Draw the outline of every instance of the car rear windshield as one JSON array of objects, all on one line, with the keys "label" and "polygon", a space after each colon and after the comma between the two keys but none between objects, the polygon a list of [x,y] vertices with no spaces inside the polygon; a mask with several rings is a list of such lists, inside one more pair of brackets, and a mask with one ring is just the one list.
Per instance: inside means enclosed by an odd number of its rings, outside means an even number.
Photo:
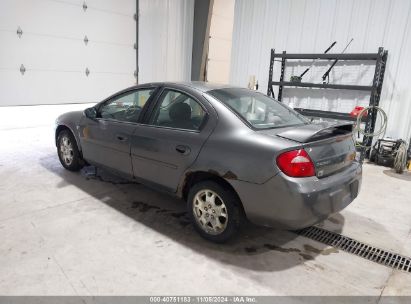
[{"label": "car rear windshield", "polygon": [[209,91],[207,93],[219,100],[233,110],[253,127],[259,129],[277,128],[305,124],[309,122],[306,119],[293,110],[273,99],[259,92],[238,88],[228,88]]}]

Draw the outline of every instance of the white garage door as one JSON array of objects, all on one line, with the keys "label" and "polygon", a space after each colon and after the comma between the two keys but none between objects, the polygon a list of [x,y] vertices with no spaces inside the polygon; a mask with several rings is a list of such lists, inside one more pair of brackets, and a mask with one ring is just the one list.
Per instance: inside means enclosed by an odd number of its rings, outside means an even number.
[{"label": "white garage door", "polygon": [[136,10],[136,0],[0,0],[0,106],[17,105],[51,104],[97,102],[112,93],[136,83],[135,73],[136,67],[136,51],[134,47],[136,40],[136,25],[134,17]]}]

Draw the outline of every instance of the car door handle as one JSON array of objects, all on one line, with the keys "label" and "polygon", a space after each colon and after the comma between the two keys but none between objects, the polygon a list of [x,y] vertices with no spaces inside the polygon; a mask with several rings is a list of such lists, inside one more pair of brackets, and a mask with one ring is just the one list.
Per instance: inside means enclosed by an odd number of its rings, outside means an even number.
[{"label": "car door handle", "polygon": [[120,141],[126,141],[129,139],[127,137],[120,135],[116,135],[116,139]]},{"label": "car door handle", "polygon": [[186,155],[190,153],[191,151],[191,149],[187,146],[181,145],[177,145],[175,149],[176,149],[176,151],[182,154]]}]

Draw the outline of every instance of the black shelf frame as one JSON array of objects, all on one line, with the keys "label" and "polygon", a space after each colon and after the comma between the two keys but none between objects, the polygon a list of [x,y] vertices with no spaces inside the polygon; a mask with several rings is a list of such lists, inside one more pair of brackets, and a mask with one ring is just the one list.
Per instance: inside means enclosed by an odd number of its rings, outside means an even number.
[{"label": "black shelf frame", "polygon": [[335,84],[322,84],[316,83],[290,82],[282,81],[276,82],[274,81],[270,83],[273,85],[284,86],[304,87],[313,88],[336,89],[356,90],[365,91],[370,91],[372,90],[372,86],[349,85]]},{"label": "black shelf frame", "polygon": [[[369,106],[378,106],[380,100],[388,54],[388,51],[380,46],[377,53],[339,53],[332,54],[328,53],[314,54],[295,54],[283,52],[281,53],[275,53],[275,49],[271,49],[267,95],[271,97],[275,98],[273,86],[278,86],[277,100],[282,103],[283,87],[298,87],[307,88],[328,89],[351,90],[366,91],[370,92]],[[317,60],[359,61],[375,61],[375,67],[374,76],[371,86],[340,84],[318,83],[298,82],[284,81],[284,78],[287,60],[311,60]],[[357,120],[351,117],[348,113],[313,110],[310,109],[296,108],[298,112],[306,116],[355,121]],[[375,109],[368,112],[367,116],[361,120],[366,124],[365,131],[368,134],[374,132],[377,115],[377,111]],[[362,146],[364,147],[361,151],[361,160],[368,156],[372,143],[372,137],[364,136]],[[281,64],[280,77],[279,81],[273,81],[273,70],[275,61],[280,61],[281,58]]]}]

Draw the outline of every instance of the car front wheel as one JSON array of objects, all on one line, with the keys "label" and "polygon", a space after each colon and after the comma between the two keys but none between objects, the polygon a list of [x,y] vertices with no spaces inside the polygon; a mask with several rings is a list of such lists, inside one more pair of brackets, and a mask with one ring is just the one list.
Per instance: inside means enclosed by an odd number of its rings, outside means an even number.
[{"label": "car front wheel", "polygon": [[63,130],[58,134],[57,143],[57,147],[59,159],[63,167],[71,171],[79,171],[83,166],[83,162],[79,151],[77,145],[76,141],[72,133],[67,130]]},{"label": "car front wheel", "polygon": [[193,186],[190,190],[188,197],[188,212],[195,228],[201,236],[208,240],[219,243],[225,242],[236,234],[239,228],[243,218],[239,200],[235,193],[231,190],[223,187],[218,183],[211,181],[204,181]]}]

